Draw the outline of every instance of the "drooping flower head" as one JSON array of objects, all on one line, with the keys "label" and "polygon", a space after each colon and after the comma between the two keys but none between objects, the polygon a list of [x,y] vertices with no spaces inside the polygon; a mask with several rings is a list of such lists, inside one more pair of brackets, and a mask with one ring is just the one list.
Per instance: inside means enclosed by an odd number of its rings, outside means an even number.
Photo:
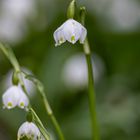
[{"label": "drooping flower head", "polygon": [[10,88],[6,90],[2,97],[2,101],[3,101],[4,108],[11,109],[17,106],[18,106],[23,109],[24,107],[25,109],[28,105],[29,104],[29,100],[25,93],[22,91],[22,89],[17,86],[11,86]]},{"label": "drooping flower head", "polygon": [[40,140],[41,138],[41,134],[37,126],[32,122],[24,122],[20,127],[18,131],[18,140],[19,140],[25,137],[31,140]]},{"label": "drooping flower head", "polygon": [[79,40],[81,44],[83,44],[85,40],[87,33],[87,31],[85,27],[81,24],[73,19],[69,19],[59,27],[54,33],[54,36],[53,34],[56,43],[55,46],[61,45],[63,43],[67,40],[69,42],[73,44],[77,42]]}]

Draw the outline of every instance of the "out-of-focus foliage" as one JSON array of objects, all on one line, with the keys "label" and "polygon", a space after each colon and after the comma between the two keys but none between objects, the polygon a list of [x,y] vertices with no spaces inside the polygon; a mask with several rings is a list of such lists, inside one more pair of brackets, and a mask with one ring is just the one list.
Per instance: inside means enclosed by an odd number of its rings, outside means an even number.
[{"label": "out-of-focus foliage", "polygon": [[[140,74],[140,21],[140,0],[78,0],[76,5],[80,6],[85,5],[87,9],[86,23],[86,27],[88,31],[88,36],[92,52],[99,60],[93,59],[97,65],[97,72],[101,75],[95,84],[96,84],[97,110],[101,136],[102,140],[140,140]],[[73,85],[67,85],[66,82],[68,76],[63,73],[66,66],[73,57],[74,56],[82,53],[82,46],[78,44],[73,45],[66,43],[59,47],[54,47],[55,43],[53,39],[53,33],[57,27],[61,25],[66,19],[66,11],[69,1],[63,0],[42,0],[38,1],[28,0],[0,0],[0,41],[9,43],[14,51],[21,65],[22,66],[31,71],[44,83],[47,93],[48,98],[56,116],[63,130],[67,140],[91,140],[90,124],[87,93],[86,85],[80,88]],[[1,105],[0,114],[0,139],[5,140],[11,140],[16,139],[17,131],[20,125],[25,121],[26,115],[23,111],[16,109],[9,111],[2,109],[2,104],[0,100]],[[31,98],[32,103],[39,116],[53,137],[56,138],[53,127],[45,111],[44,107],[38,94],[34,90],[35,94]],[[2,53],[0,51],[0,96],[6,90],[5,87],[7,74],[12,67]],[[71,66],[70,68],[75,78],[80,72],[82,77],[82,68],[73,70]]]}]

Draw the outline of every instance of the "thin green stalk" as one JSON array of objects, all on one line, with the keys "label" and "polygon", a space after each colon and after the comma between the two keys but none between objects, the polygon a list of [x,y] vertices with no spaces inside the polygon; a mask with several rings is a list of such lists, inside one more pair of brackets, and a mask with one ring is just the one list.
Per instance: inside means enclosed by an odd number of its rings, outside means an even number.
[{"label": "thin green stalk", "polygon": [[50,118],[55,128],[60,140],[65,140],[64,137],[64,136],[58,122],[56,119],[50,106],[45,93],[43,90],[40,90],[40,92],[42,95],[42,99],[44,103],[46,111],[47,111],[48,115]]},{"label": "thin green stalk", "polygon": [[[93,138],[91,139],[95,140],[99,140],[99,133],[97,121],[96,106],[96,99],[94,86],[93,71],[92,67],[91,54],[89,53],[85,53],[88,71],[88,91],[89,105],[91,117],[92,129],[92,133],[93,137],[92,135]],[[91,49],[89,49],[89,45],[87,46],[88,42],[87,38],[86,41],[87,43],[84,44],[84,52],[86,52],[87,49],[90,50]],[[88,48],[85,48],[87,47],[88,47]]]},{"label": "thin green stalk", "polygon": [[[21,75],[21,71],[20,66],[15,55],[10,47],[5,47],[1,42],[0,44],[0,48],[9,61],[12,65],[18,77],[21,77],[17,79],[19,79],[19,82],[25,93],[27,93],[26,90],[23,80]],[[27,95],[28,97],[28,94]]]},{"label": "thin green stalk", "polygon": [[37,126],[39,127],[42,134],[44,136],[46,140],[50,140],[50,137],[44,126],[39,118],[36,113],[33,109],[33,108],[30,107],[29,110],[32,114],[33,116],[33,118]]},{"label": "thin green stalk", "polygon": [[22,78],[20,66],[15,55],[10,47],[5,47],[1,42],[0,44],[0,48],[9,61],[12,65],[18,77],[20,85],[22,86],[22,88],[27,95],[28,96],[24,83]]},{"label": "thin green stalk", "polygon": [[[88,92],[89,106],[91,118],[92,134],[92,140],[98,140],[100,139],[99,134],[99,130],[97,120],[96,105],[96,99],[94,85],[93,69],[91,58],[91,55],[90,46],[87,38],[86,38],[84,43],[83,46],[84,51],[86,59],[87,66],[88,72]],[[85,7],[81,7],[81,22],[84,26],[85,20]]]},{"label": "thin green stalk", "polygon": [[36,86],[38,90],[39,91],[45,106],[46,111],[52,122],[55,128],[57,133],[60,140],[65,140],[63,133],[61,129],[57,120],[54,115],[50,105],[47,99],[46,94],[44,90],[44,88],[42,84],[39,80],[32,76],[28,75],[24,73],[25,74],[27,79],[32,81]]},{"label": "thin green stalk", "polygon": [[20,72],[20,67],[18,62],[11,48],[9,47],[5,47],[1,42],[0,44],[0,48],[5,55],[8,59],[14,68],[16,72]]},{"label": "thin green stalk", "polygon": [[65,140],[64,137],[64,136],[58,122],[54,115],[52,110],[51,109],[49,104],[47,100],[47,98],[43,97],[44,102],[46,110],[47,111],[50,118],[58,134],[60,140]]}]

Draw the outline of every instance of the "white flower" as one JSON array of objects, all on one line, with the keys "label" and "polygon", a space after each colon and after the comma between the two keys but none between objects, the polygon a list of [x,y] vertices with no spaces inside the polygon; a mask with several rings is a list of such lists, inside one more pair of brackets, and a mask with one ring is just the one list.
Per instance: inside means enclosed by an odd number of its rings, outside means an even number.
[{"label": "white flower", "polygon": [[17,106],[19,106],[21,108],[26,108],[28,106],[29,102],[28,98],[24,92],[23,93],[22,89],[17,86],[12,86],[3,94],[2,98],[4,106],[4,108],[11,109]]},{"label": "white flower", "polygon": [[37,140],[41,139],[41,134],[38,128],[34,123],[30,122],[27,122],[23,123],[20,127],[18,131],[18,140],[19,140],[24,137],[28,137],[26,138],[33,140]]},{"label": "white flower", "polygon": [[83,44],[85,40],[87,33],[87,31],[85,27],[83,26],[78,22],[72,19],[70,19],[68,20],[59,27],[54,33],[54,36],[53,34],[56,43],[55,46],[61,45],[63,43],[67,40],[68,41],[73,44],[77,42],[79,40],[81,44]]},{"label": "white flower", "polygon": [[11,87],[4,93],[2,97],[3,103],[5,108],[11,109],[15,107],[18,103],[19,99],[19,90],[17,86],[13,86]]}]

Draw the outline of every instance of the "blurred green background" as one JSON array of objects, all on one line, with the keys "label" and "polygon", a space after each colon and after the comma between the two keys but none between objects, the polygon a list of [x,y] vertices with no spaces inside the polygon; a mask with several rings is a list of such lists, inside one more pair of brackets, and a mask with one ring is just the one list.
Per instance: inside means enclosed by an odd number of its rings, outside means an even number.
[{"label": "blurred green background", "polygon": [[[87,93],[87,82],[86,67],[84,59],[82,46],[77,43],[74,46],[68,43],[66,43],[59,47],[54,47],[53,33],[66,19],[66,11],[70,0],[14,0],[0,0],[0,41],[10,44],[14,51],[18,59],[21,66],[30,71],[40,79],[44,83],[47,93],[48,99],[61,126],[67,140],[90,140],[91,138],[90,124]],[[93,58],[96,94],[97,100],[97,109],[101,138],[103,140],[140,140],[140,74],[140,0],[77,0],[77,6],[81,6],[85,5],[87,9],[86,23],[86,27],[88,31],[88,36],[93,54]],[[2,110],[2,102],[0,101],[1,106],[0,113],[0,140],[15,140],[18,129],[23,122],[26,121],[26,115],[24,111],[17,108],[12,110]],[[31,98],[32,105],[48,130],[51,134],[54,140],[58,139],[55,133],[55,131],[46,113],[42,102],[35,88],[30,83],[26,83],[32,93]],[[10,64],[2,53],[0,51],[0,95],[2,96],[3,93],[10,84],[9,72],[12,68]]]}]

